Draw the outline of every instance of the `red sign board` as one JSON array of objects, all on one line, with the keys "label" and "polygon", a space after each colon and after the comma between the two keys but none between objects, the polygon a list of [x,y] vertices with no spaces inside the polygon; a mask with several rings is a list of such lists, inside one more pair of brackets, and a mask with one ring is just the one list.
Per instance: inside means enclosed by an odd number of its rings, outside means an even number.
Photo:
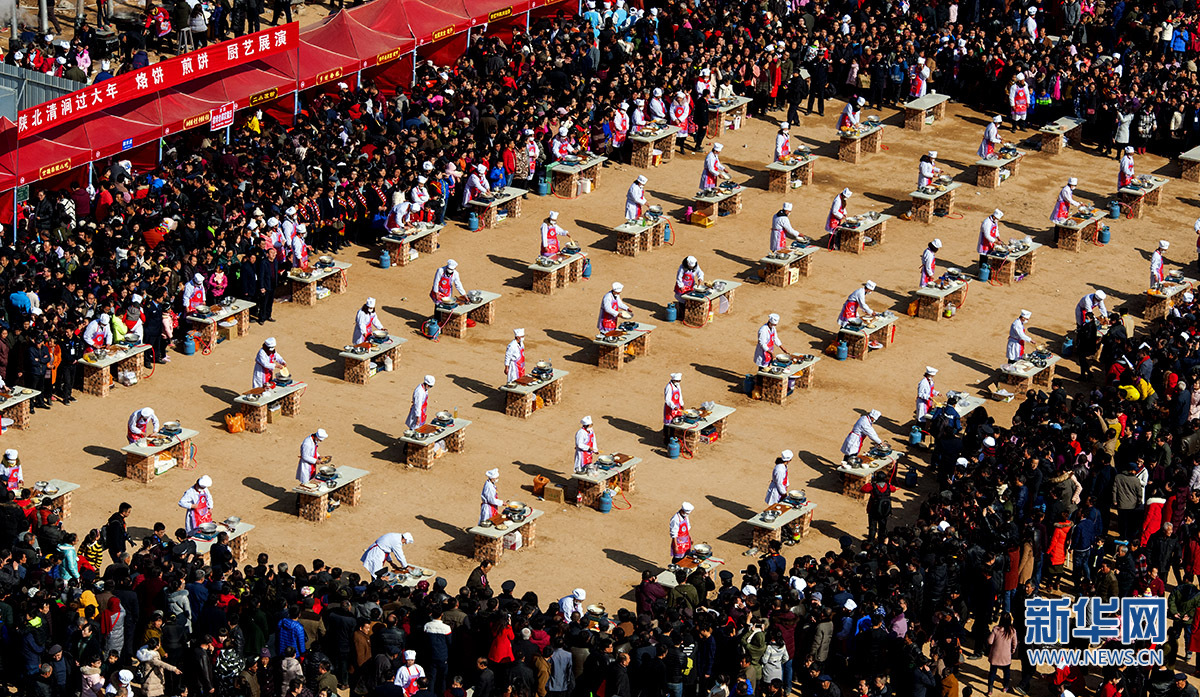
[{"label": "red sign board", "polygon": [[216,131],[221,130],[233,124],[236,110],[236,106],[235,102],[227,102],[218,109],[210,110],[210,131]]},{"label": "red sign board", "polygon": [[296,50],[299,46],[298,23],[294,22],[202,48],[101,82],[18,113],[18,138],[25,138],[43,130],[183,83],[190,80],[222,71],[282,52]]}]

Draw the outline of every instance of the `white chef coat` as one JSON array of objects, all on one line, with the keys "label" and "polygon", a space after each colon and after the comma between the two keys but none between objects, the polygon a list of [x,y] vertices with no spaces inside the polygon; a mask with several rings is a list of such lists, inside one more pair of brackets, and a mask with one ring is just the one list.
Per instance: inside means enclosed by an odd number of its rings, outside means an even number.
[{"label": "white chef coat", "polygon": [[[838,323],[840,327],[846,326],[851,319],[859,316],[870,315],[874,314],[873,310],[866,304],[866,289],[861,286],[852,292],[844,303],[843,307],[838,319]],[[851,312],[852,307],[855,309]]]},{"label": "white chef coat", "polygon": [[786,462],[780,462],[774,466],[771,479],[766,494],[765,501],[767,505],[773,505],[783,499],[788,489],[788,466]]},{"label": "white chef coat", "polygon": [[402,547],[403,543],[402,535],[398,533],[386,533],[378,538],[373,545],[366,550],[360,560],[368,572],[372,580],[389,560],[394,564],[400,567],[408,566]]},{"label": "white chef coat", "polygon": [[1134,178],[1135,174],[1134,160],[1133,156],[1129,154],[1124,154],[1120,161],[1118,183],[1118,188],[1124,187]]},{"label": "white chef coat", "polygon": [[856,103],[850,102],[845,105],[841,113],[838,123],[838,128],[851,127],[857,127],[860,123],[861,113],[857,108]]},{"label": "white chef coat", "polygon": [[989,215],[984,220],[981,224],[979,240],[977,250],[979,254],[986,254],[990,252],[995,245],[1000,244],[1001,240],[999,233],[999,222]]},{"label": "white chef coat", "polygon": [[610,291],[603,296],[600,309],[597,326],[598,330],[604,330],[603,322],[606,318],[620,323],[619,311],[630,311],[629,306],[624,303],[618,296]]},{"label": "white chef coat", "polygon": [[980,145],[976,152],[979,157],[985,157],[988,153],[988,145],[990,144],[995,152],[999,147],[1002,142],[1002,139],[999,134],[999,130],[998,126],[995,122],[991,122],[987,126]]},{"label": "white chef coat", "polygon": [[767,367],[770,363],[771,359],[770,357],[780,345],[777,333],[776,328],[768,323],[766,323],[759,328],[755,350],[754,362],[759,367]]},{"label": "white chef coat", "polygon": [[573,594],[569,594],[561,599],[558,604],[560,611],[567,620],[571,618],[573,613],[577,613],[582,617],[585,613],[583,602],[576,599]]},{"label": "white chef coat", "polygon": [[24,481],[22,467],[19,463],[11,467],[6,467],[0,463],[0,487],[6,488],[11,491],[19,492]]},{"label": "white chef coat", "polygon": [[[455,295],[465,295],[466,291],[461,281],[460,273],[456,270],[449,270],[444,264],[436,271],[431,292],[433,295],[437,296],[439,300],[449,300]],[[443,280],[449,281],[449,293],[444,294],[438,290],[442,284]]]},{"label": "white chef coat", "polygon": [[1107,317],[1109,313],[1104,301],[1097,300],[1094,293],[1088,293],[1080,299],[1075,310],[1075,317],[1077,326],[1082,326],[1086,321],[1088,317],[1092,315],[1094,308],[1099,308],[1102,316]]},{"label": "white chef coat", "polygon": [[503,506],[503,501],[499,498],[495,483],[491,479],[486,479],[481,494],[481,507],[479,525],[489,519]]},{"label": "white chef coat", "polygon": [[402,230],[407,227],[410,212],[412,204],[407,201],[401,201],[394,206],[390,210],[385,224],[388,229],[397,231]]},{"label": "white chef coat", "polygon": [[669,525],[669,529],[670,537],[674,540],[679,537],[680,527],[686,524],[690,537],[690,514],[686,520],[681,513],[677,511],[670,520]]},{"label": "white chef coat", "polygon": [[468,205],[472,199],[479,195],[487,194],[491,190],[485,175],[480,175],[477,171],[471,173],[468,178],[463,190],[463,206]]},{"label": "white chef coat", "polygon": [[140,409],[132,413],[129,419],[128,426],[129,435],[143,438],[147,436],[158,432],[160,426],[160,422],[156,414],[146,419],[141,416],[141,411]]},{"label": "white chef coat", "polygon": [[556,136],[551,140],[550,147],[553,161],[560,160],[572,154],[576,151],[576,147],[569,137]]},{"label": "white chef coat", "polygon": [[927,246],[921,257],[921,272],[919,280],[919,287],[925,287],[934,281],[936,261],[936,255],[934,251]]},{"label": "white chef coat", "polygon": [[664,389],[664,424],[670,423],[672,411],[684,409],[684,401],[682,394],[681,386],[673,382],[669,381]]},{"label": "white chef coat", "polygon": [[1150,285],[1153,286],[1162,282],[1164,277],[1163,268],[1163,260],[1161,250],[1155,249],[1151,256],[1150,263]]},{"label": "white chef coat", "polygon": [[1034,340],[1025,332],[1025,321],[1019,318],[1011,324],[1006,347],[1006,358],[1010,363],[1020,358],[1024,353],[1024,342],[1033,342]]},{"label": "white chef coat", "polygon": [[671,104],[670,111],[670,123],[681,128],[686,128],[687,121],[691,111],[690,104],[686,101],[682,103],[675,101]]},{"label": "white chef coat", "polygon": [[178,503],[180,507],[185,509],[185,515],[184,528],[187,534],[191,534],[197,527],[193,524],[191,507],[202,502],[206,497],[210,515],[214,507],[211,489],[206,489],[198,492],[194,485],[187,489]]},{"label": "white chef coat", "polygon": [[635,182],[628,188],[625,206],[625,216],[626,220],[634,220],[640,217],[642,209],[646,204],[645,189],[643,185]]},{"label": "white chef coat", "polygon": [[790,154],[790,133],[781,132],[776,135],[774,154],[774,161],[778,162]]},{"label": "white chef coat", "polygon": [[1024,26],[1027,37],[1032,41],[1037,41],[1038,33],[1037,23],[1034,17],[1030,16],[1027,16]]},{"label": "white chef coat", "polygon": [[588,454],[593,456],[597,453],[596,439],[594,430],[589,431],[586,427],[580,427],[575,435],[574,468],[575,472],[581,472],[586,468],[589,461]]},{"label": "white chef coat", "polygon": [[419,184],[411,189],[409,193],[412,204],[412,210],[417,211],[422,210],[424,206],[431,198],[425,186]]},{"label": "white chef coat", "polygon": [[883,443],[875,430],[872,422],[868,415],[862,415],[856,421],[851,431],[845,439],[841,449],[842,453],[847,456],[857,455],[862,447],[864,437],[877,444]]},{"label": "white chef coat", "polygon": [[706,156],[704,162],[700,184],[701,189],[715,188],[726,172],[726,168],[720,161],[719,155],[715,152],[711,150]]},{"label": "white chef coat", "polygon": [[632,115],[633,129],[638,130],[642,128],[648,121],[645,109],[639,106],[635,108]]},{"label": "white chef coat", "polygon": [[307,268],[308,264],[308,248],[304,236],[296,235],[291,238],[290,242],[293,264],[300,268]]},{"label": "white chef coat", "polygon": [[934,388],[934,380],[928,376],[924,376],[918,384],[916,402],[916,417],[919,422],[926,417],[931,400],[938,393]]},{"label": "white chef coat", "polygon": [[827,220],[825,227],[826,232],[833,233],[837,228],[846,216],[846,200],[840,192],[834,197]]},{"label": "white chef coat", "polygon": [[[540,229],[540,234],[541,246],[539,252],[542,255],[548,255],[557,254],[563,244],[559,237],[568,234],[566,230],[557,225],[557,223],[547,222],[542,222]],[[550,246],[552,237],[557,248],[551,251]]]},{"label": "white chef coat", "polygon": [[415,429],[424,424],[426,419],[426,413],[429,387],[422,382],[413,390],[412,400],[410,411],[406,419],[406,427],[410,429]]},{"label": "white chef coat", "polygon": [[383,328],[379,320],[375,311],[360,308],[356,315],[355,326],[353,332],[353,344],[357,345],[368,340],[373,331]]},{"label": "white chef coat", "polygon": [[102,325],[98,319],[93,319],[86,327],[83,334],[83,339],[86,345],[93,348],[97,346],[108,346],[112,344],[113,340],[111,326],[107,324]]},{"label": "white chef coat", "polygon": [[[1050,217],[1051,222],[1058,222],[1069,217],[1070,206],[1079,206],[1078,202],[1073,197],[1070,186],[1066,185],[1061,190],[1054,208]],[[1062,217],[1056,217],[1060,210],[1063,212]]]},{"label": "white chef coat", "polygon": [[666,120],[666,107],[664,102],[660,97],[652,97],[649,103],[649,110],[652,117],[656,120]]},{"label": "white chef coat", "polygon": [[401,687],[410,695],[414,693],[419,689],[416,685],[418,679],[426,677],[426,673],[422,667],[415,663],[411,667],[404,664],[399,667],[393,682],[396,685]]},{"label": "white chef coat", "polygon": [[301,484],[307,484],[312,477],[312,473],[318,462],[320,457],[318,451],[319,444],[314,435],[310,434],[302,443],[300,451],[300,455],[297,468],[296,477]]},{"label": "white chef coat", "polygon": [[265,348],[260,348],[256,355],[255,363],[252,376],[252,388],[263,387],[273,379],[276,362],[285,364],[286,362],[278,352],[269,354]]},{"label": "white chef coat", "polygon": [[525,353],[523,342],[515,337],[507,346],[505,351],[504,362],[506,373],[506,378],[508,382],[514,381],[521,377],[523,373],[523,364]]},{"label": "white chef coat", "polygon": [[[1008,95],[1011,117],[1014,122],[1026,120],[1029,109],[1034,101],[1032,88],[1027,84],[1023,85],[1018,84],[1014,84],[1009,87]],[[1023,100],[1023,104],[1018,104],[1018,99]]]},{"label": "white chef coat", "polygon": [[611,126],[613,133],[613,139],[617,145],[623,144],[630,127],[630,116],[624,111],[620,109],[615,111],[611,121]]},{"label": "white chef coat", "polygon": [[936,167],[932,161],[921,160],[919,163],[919,170],[917,184],[918,188],[931,185],[934,177],[940,170]]},{"label": "white chef coat", "polygon": [[783,211],[779,211],[774,215],[772,219],[770,239],[770,248],[772,252],[787,248],[788,247],[787,236],[795,239],[799,239],[800,235],[791,224],[789,216]]},{"label": "white chef coat", "polygon": [[694,269],[688,269],[686,261],[681,263],[677,273],[675,289],[676,300],[681,300],[685,287],[686,275],[691,274],[691,285],[694,286],[704,282],[704,273],[698,263]]},{"label": "white chef coat", "polygon": [[186,312],[194,312],[198,306],[205,305],[205,294],[203,282],[197,284],[190,280],[185,285],[183,291],[183,300]]}]

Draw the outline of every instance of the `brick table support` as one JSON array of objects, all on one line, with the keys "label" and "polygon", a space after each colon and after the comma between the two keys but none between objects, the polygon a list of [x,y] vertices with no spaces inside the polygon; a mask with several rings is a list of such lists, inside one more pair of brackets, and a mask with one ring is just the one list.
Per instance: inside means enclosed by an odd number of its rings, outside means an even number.
[{"label": "brick table support", "polygon": [[449,452],[462,452],[465,447],[465,439],[466,429],[464,428],[451,434],[444,440]]},{"label": "brick table support", "polygon": [[362,488],[362,480],[359,479],[335,490],[329,494],[330,498],[344,505],[351,506],[357,506],[361,502]]},{"label": "brick table support", "polygon": [[13,428],[20,430],[25,430],[29,427],[29,423],[31,414],[30,400],[24,400],[18,404],[8,408],[2,412],[2,416],[13,420]]},{"label": "brick table support", "polygon": [[249,334],[250,330],[249,326],[250,322],[250,309],[246,308],[239,312],[234,317],[237,324],[237,336],[241,337]]},{"label": "brick table support", "polygon": [[316,283],[302,283],[295,281],[291,281],[292,291],[292,300],[295,304],[307,306],[311,306],[316,304],[316,290],[315,292]]},{"label": "brick table support", "polygon": [[498,563],[503,552],[503,545],[502,538],[493,538],[477,534],[475,538],[473,559],[480,562],[489,561],[493,563]]},{"label": "brick table support", "polygon": [[351,383],[361,385],[367,384],[369,373],[369,360],[363,360],[347,357],[344,360],[344,380]]},{"label": "brick table support", "polygon": [[1000,181],[999,167],[987,167],[977,165],[976,169],[977,173],[977,186],[984,188],[998,188]]},{"label": "brick table support", "polygon": [[1180,160],[1181,170],[1181,179],[1193,182],[1200,182],[1200,162]]},{"label": "brick table support", "polygon": [[527,418],[533,413],[536,399],[535,394],[525,394],[514,392],[506,392],[506,402],[505,413],[510,416],[521,418]]},{"label": "brick table support", "polygon": [[914,198],[912,208],[912,219],[917,222],[924,223],[931,223],[933,215],[933,201],[919,198]]},{"label": "brick table support", "polygon": [[606,485],[579,480],[577,480],[578,500],[579,505],[598,509],[600,496],[607,489]]},{"label": "brick table support", "polygon": [[301,519],[311,522],[319,523],[324,521],[327,515],[329,494],[327,492],[315,495],[301,494],[297,494],[298,498],[298,514]]},{"label": "brick table support", "polygon": [[245,430],[255,433],[262,433],[266,431],[266,427],[268,420],[268,406],[264,404],[262,405],[255,405],[241,404],[241,410],[245,420]]},{"label": "brick table support", "polygon": [[233,539],[230,543],[230,548],[234,561],[241,562],[245,560],[248,556],[249,531]]},{"label": "brick table support", "polygon": [[791,173],[787,171],[773,170],[768,170],[769,180],[768,191],[774,193],[785,193],[790,189],[791,177]]},{"label": "brick table support", "polygon": [[406,463],[409,467],[413,467],[423,469],[432,469],[434,458],[434,443],[430,443],[426,445],[420,446],[410,443],[406,443]]},{"label": "brick table support", "polygon": [[301,392],[292,392],[281,399],[281,416],[294,417],[299,413],[300,396]]},{"label": "brick table support", "polygon": [[324,279],[325,287],[333,293],[338,294],[345,293],[348,288],[348,282],[345,269],[340,269]]},{"label": "brick table support", "polygon": [[72,492],[68,492],[52,499],[51,504],[52,508],[58,510],[61,519],[65,521],[70,517],[72,508]]},{"label": "brick table support", "polygon": [[[489,302],[467,313],[469,317],[478,323],[483,324],[493,324],[495,313],[495,306],[494,302]],[[465,320],[463,324],[465,325]]]},{"label": "brick table support", "polygon": [[147,484],[154,479],[154,458],[144,457],[130,453],[126,453],[126,460],[125,477],[143,484]]}]

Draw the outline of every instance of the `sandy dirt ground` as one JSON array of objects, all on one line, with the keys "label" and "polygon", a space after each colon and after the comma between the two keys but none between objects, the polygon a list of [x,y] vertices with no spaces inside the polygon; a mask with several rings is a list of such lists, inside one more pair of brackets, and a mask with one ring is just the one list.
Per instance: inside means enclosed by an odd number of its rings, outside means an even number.
[{"label": "sandy dirt ground", "polygon": [[[569,479],[574,431],[582,415],[594,416],[600,449],[643,457],[631,509],[604,513],[552,504],[538,524],[536,546],[503,556],[492,582],[512,578],[547,600],[584,586],[592,600],[627,598],[641,571],[667,562],[667,521],[682,500],[694,502],[693,538],[710,542],[731,568],[746,566],[750,531],[743,520],[760,510],[774,457],[784,448],[796,451],[790,479],[818,504],[812,534],[786,554],[823,553],[844,534],[859,538],[866,532],[863,505],[840,496],[834,472],[840,443],[859,412],[881,409],[881,435],[904,449],[924,365],[938,366],[937,388],[976,391],[996,377],[1009,324],[1022,307],[1032,310],[1032,334],[1055,345],[1071,327],[1074,304],[1091,287],[1104,288],[1113,303],[1140,311],[1150,252],[1158,238],[1171,239],[1170,266],[1194,263],[1191,224],[1197,213],[1196,185],[1171,178],[1162,203],[1143,220],[1112,220],[1113,243],[1073,253],[1046,247],[1031,278],[1009,288],[975,283],[956,318],[936,322],[901,316],[895,346],[862,362],[821,361],[813,390],[797,394],[786,407],[753,401],[739,390],[743,375],[751,370],[755,332],[770,311],[782,315],[781,340],[793,352],[817,352],[832,339],[841,302],[861,281],[876,280],[875,309],[904,311],[917,284],[920,251],[936,236],[944,243],[939,265],[973,268],[979,223],[995,206],[1005,209],[1004,235],[1050,242],[1049,213],[1059,188],[1072,174],[1080,178],[1079,198],[1106,205],[1115,188],[1117,163],[1074,148],[1052,158],[1032,151],[1017,177],[990,191],[974,187],[975,151],[987,117],[952,104],[946,119],[924,134],[903,131],[894,110],[887,112],[886,149],[857,166],[837,162],[833,127],[840,105],[831,103],[824,118],[806,117],[795,131],[820,154],[814,184],[779,196],[765,191],[776,121],[755,120],[723,138],[725,161],[745,186],[743,211],[706,229],[675,222],[675,245],[630,258],[617,255],[610,227],[621,222],[626,187],[639,172],[618,164],[606,169],[599,190],[574,201],[528,196],[524,217],[475,233],[456,223],[442,234],[440,251],[405,268],[379,269],[376,249],[349,248],[349,292],[321,301],[316,308],[276,305],[277,323],[252,327],[251,336],[221,344],[210,355],[178,356],[141,384],[34,415],[31,430],[4,434],[5,447],[20,447],[28,481],[56,477],[80,483],[69,528],[81,533],[102,523],[121,501],[131,501],[137,533],[162,520],[173,530],[184,518],[176,500],[200,473],[213,476],[217,519],[235,514],[256,525],[249,549],[295,565],[319,557],[332,565],[359,570],[358,557],[379,533],[411,530],[410,561],[435,569],[456,588],[474,565],[467,528],[476,522],[484,470],[499,467],[501,497],[532,502],[529,486],[538,473],[559,484]],[[787,289],[749,284],[738,291],[732,312],[702,330],[664,322],[676,268],[686,254],[697,256],[708,277],[745,280],[766,250],[770,217],[785,199],[796,204],[792,218],[799,231],[818,237],[833,195],[845,185],[855,191],[849,212],[904,212],[921,152],[933,148],[963,185],[958,198],[962,219],[939,218],[929,225],[893,220],[884,245],[856,255],[819,251],[810,277]],[[310,383],[298,416],[271,425],[265,434],[228,434],[221,423],[234,395],[249,388],[253,354],[265,337],[274,335],[295,376]],[[341,509],[319,526],[294,516],[293,480],[300,440],[320,426],[331,434],[321,453],[369,471],[361,506]],[[122,477],[125,420],[133,410],[147,405],[200,431],[195,471],[171,470],[147,486]],[[454,409],[471,421],[464,452],[440,458],[430,472],[403,467],[397,442],[413,389],[427,372],[438,377],[430,409]],[[470,328],[466,339],[423,340],[414,331],[431,310],[427,294],[436,267],[448,257],[457,258],[466,287],[500,292],[495,325]],[[693,460],[665,458],[660,436],[663,386],[672,371],[681,371],[687,404],[711,400],[736,407],[726,439],[700,448]],[[569,372],[564,401],[523,421],[504,415],[502,355],[514,327],[526,327],[528,360],[548,359]],[[343,382],[337,351],[349,341],[354,313],[368,295],[378,298],[381,318],[394,333],[408,338],[398,369],[360,387]],[[591,343],[601,294],[619,280],[639,319],[657,324],[650,353],[617,372],[598,368]],[[592,257],[593,277],[550,297],[533,294],[527,266],[537,255],[539,222],[551,208]],[[691,153],[647,173],[651,198],[677,217],[697,189],[701,158]],[[1138,171],[1178,176],[1174,164],[1148,156],[1138,158]],[[988,406],[1007,425],[1015,404]],[[914,491],[902,491],[903,516],[912,516]],[[1068,381],[1079,376],[1074,362],[1059,368]],[[920,453],[901,461],[902,468],[926,462]]]}]

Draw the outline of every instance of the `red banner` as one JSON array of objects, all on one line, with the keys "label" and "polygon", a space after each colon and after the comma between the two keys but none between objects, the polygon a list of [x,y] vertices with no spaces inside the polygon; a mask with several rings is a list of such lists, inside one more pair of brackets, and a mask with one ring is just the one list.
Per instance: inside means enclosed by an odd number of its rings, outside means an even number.
[{"label": "red banner", "polygon": [[190,80],[213,74],[284,51],[295,50],[299,47],[299,24],[294,22],[216,44],[118,76],[18,113],[18,138],[24,138],[46,129],[104,109],[178,85]]},{"label": "red banner", "polygon": [[236,107],[236,102],[229,102],[222,105],[218,110],[210,110],[210,131],[216,131],[223,129],[232,125],[235,119]]}]

